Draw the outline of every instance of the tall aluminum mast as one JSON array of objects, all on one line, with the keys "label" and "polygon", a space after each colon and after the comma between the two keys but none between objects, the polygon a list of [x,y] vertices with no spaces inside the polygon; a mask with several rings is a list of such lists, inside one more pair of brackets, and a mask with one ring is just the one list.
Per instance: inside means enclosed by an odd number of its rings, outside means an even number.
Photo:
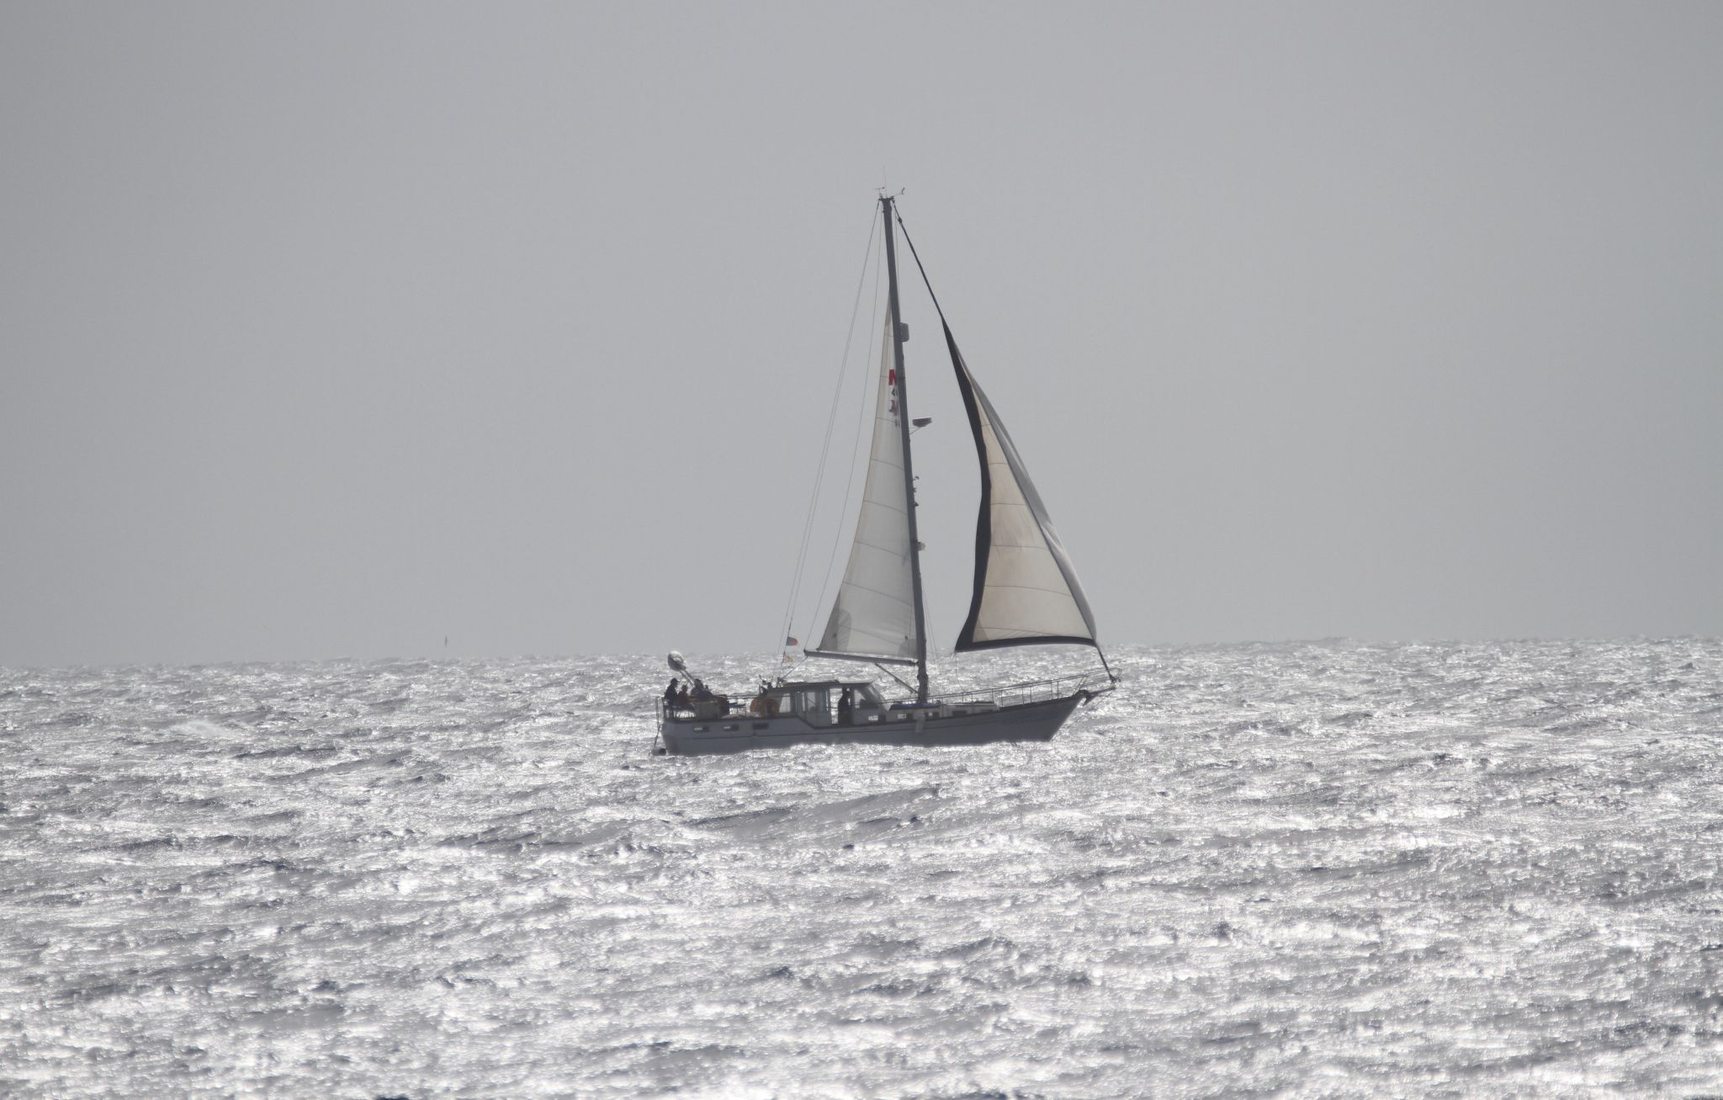
[{"label": "tall aluminum mast", "polygon": [[926,632],[919,558],[920,548],[917,527],[915,484],[912,467],[910,436],[911,429],[903,348],[905,327],[901,319],[893,232],[894,200],[889,196],[881,196],[885,249],[888,272],[888,292],[893,334],[899,427],[901,431],[912,580],[916,638],[917,702],[926,704],[929,695]]}]

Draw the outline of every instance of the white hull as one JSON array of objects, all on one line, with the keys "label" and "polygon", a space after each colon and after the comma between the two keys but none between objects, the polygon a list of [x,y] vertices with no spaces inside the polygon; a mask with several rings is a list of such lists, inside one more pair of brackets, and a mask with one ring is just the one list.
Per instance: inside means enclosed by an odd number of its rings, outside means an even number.
[{"label": "white hull", "polygon": [[970,713],[942,714],[935,711],[890,711],[879,721],[856,725],[814,725],[800,716],[758,717],[743,713],[714,718],[664,717],[660,719],[661,752],[678,755],[720,754],[804,744],[870,744],[923,746],[973,745],[1006,741],[1049,741],[1079,704],[1091,696],[1080,691],[1069,696]]}]

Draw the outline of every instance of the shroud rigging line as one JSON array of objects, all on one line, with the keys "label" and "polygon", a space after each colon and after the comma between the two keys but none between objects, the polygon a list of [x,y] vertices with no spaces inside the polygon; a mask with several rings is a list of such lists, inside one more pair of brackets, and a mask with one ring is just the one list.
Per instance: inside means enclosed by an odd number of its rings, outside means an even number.
[{"label": "shroud rigging line", "polygon": [[[814,478],[782,627],[780,634],[785,640],[792,636],[791,631],[805,563],[813,529],[817,504],[831,445],[832,431],[841,402],[862,290],[866,283],[866,275],[873,256],[873,244],[878,222],[870,217],[870,231],[858,280],[839,370]],[[784,643],[779,644],[780,653]]]}]

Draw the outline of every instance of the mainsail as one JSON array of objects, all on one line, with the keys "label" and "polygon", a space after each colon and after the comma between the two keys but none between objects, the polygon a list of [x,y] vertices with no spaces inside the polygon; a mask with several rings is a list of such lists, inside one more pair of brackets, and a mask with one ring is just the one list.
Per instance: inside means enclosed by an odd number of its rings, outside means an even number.
[{"label": "mainsail", "polygon": [[954,649],[960,651],[1021,644],[1071,643],[1097,645],[1093,617],[1068,556],[1016,448],[988,398],[975,383],[947,325],[944,333],[981,462],[981,495],[977,529],[974,590],[970,609]]},{"label": "mainsail", "polygon": [[872,443],[861,505],[848,564],[819,647],[810,654],[915,663],[917,654],[914,580],[912,573],[910,521],[905,482],[904,444],[894,358],[893,315],[887,310],[876,402]]}]

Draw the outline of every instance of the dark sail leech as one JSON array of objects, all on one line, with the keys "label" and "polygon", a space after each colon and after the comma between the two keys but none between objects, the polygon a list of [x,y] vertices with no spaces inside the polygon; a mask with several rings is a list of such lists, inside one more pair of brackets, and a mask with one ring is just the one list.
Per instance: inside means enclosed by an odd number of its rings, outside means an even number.
[{"label": "dark sail leech", "polygon": [[974,437],[981,469],[981,492],[977,524],[974,586],[970,609],[954,648],[959,651],[1029,644],[1097,644],[1092,613],[1068,556],[1016,448],[990,401],[973,379],[952,334],[941,318],[957,381]]}]

